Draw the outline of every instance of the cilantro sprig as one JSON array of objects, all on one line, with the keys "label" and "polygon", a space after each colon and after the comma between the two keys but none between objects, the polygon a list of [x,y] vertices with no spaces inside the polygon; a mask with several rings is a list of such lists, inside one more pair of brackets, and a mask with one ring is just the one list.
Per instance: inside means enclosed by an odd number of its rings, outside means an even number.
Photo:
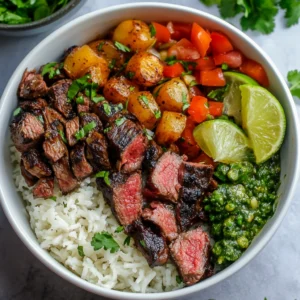
[{"label": "cilantro sprig", "polygon": [[110,253],[114,253],[118,251],[119,251],[120,248],[118,244],[114,239],[110,233],[104,231],[101,233],[95,233],[95,235],[93,237],[91,242],[91,246],[93,246],[95,251],[100,250],[98,249],[104,248],[104,250],[110,250]]},{"label": "cilantro sprig", "polygon": [[293,96],[298,97],[300,100],[300,71],[294,70],[289,72],[288,73],[287,78],[290,86],[290,90]]}]

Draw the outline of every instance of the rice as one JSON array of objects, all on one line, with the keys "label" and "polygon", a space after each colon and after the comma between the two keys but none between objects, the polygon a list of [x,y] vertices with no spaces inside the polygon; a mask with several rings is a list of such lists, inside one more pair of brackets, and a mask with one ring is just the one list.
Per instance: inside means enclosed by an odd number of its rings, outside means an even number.
[{"label": "rice", "polygon": [[[130,246],[122,245],[127,236],[123,233],[115,233],[115,229],[119,226],[109,207],[104,200],[101,192],[97,190],[95,178],[88,178],[83,181],[78,189],[66,196],[62,195],[57,186],[55,188],[56,201],[49,199],[33,198],[32,189],[28,187],[21,173],[19,164],[20,155],[12,145],[11,150],[11,157],[14,169],[13,174],[17,191],[21,193],[29,216],[30,224],[36,236],[41,247],[53,257],[71,271],[85,280],[105,288],[134,292],[156,292],[169,291],[181,287],[176,281],[177,269],[170,261],[164,266],[150,268],[145,258],[135,247],[132,240]],[[114,254],[102,249],[95,251],[91,244],[91,240],[96,232],[108,231],[120,246],[120,250]],[[82,246],[85,256],[81,257],[78,252],[78,246]]]}]

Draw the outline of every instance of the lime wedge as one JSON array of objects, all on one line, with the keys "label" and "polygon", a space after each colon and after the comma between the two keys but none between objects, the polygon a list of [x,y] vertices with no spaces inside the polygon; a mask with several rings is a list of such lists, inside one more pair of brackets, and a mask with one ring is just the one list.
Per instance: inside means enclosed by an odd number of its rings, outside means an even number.
[{"label": "lime wedge", "polygon": [[223,113],[229,116],[234,118],[235,122],[239,125],[243,124],[242,123],[241,110],[241,93],[239,87],[244,84],[258,85],[258,83],[250,77],[246,75],[240,73],[234,72],[224,72],[224,76],[226,80],[226,83],[229,84],[229,88],[224,95],[224,106]]},{"label": "lime wedge", "polygon": [[217,119],[204,122],[198,125],[194,130],[193,134],[196,141],[200,147],[207,155],[211,157],[216,161],[226,163],[230,163],[244,160],[248,160],[249,148],[249,142],[247,137],[244,133],[241,128],[236,125],[228,120]]},{"label": "lime wedge", "polygon": [[286,127],[286,120],[284,110],[279,102],[269,91],[262,87],[250,85],[249,84],[240,86],[242,98],[242,126],[247,133],[256,158],[256,163],[261,163],[265,161],[278,151],[284,139]]}]

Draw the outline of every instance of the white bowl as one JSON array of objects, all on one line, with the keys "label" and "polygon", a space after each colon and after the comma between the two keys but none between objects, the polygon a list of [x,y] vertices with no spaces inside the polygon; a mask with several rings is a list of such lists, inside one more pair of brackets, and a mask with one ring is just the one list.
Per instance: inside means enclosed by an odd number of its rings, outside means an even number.
[{"label": "white bowl", "polygon": [[[296,109],[291,95],[282,76],[269,57],[247,36],[233,26],[218,18],[201,11],[181,6],[162,3],[132,3],[99,10],[76,19],[62,27],[50,35],[34,48],[21,63],[15,71],[6,87],[1,100],[0,110],[0,192],[2,205],[6,215],[12,226],[23,242],[36,257],[57,274],[72,283],[90,292],[107,297],[121,299],[171,299],[200,291],[217,283],[233,274],[244,266],[261,251],[278,228],[286,213],[292,199],[296,184],[299,166],[299,140],[298,123],[296,115]],[[95,38],[100,34],[104,34],[123,19],[136,18],[143,20],[197,22],[207,28],[221,31],[225,33],[241,51],[251,58],[258,61],[265,67],[271,84],[270,89],[279,100],[284,108],[287,119],[287,131],[285,140],[281,150],[281,185],[278,192],[279,198],[278,206],[274,216],[266,225],[260,234],[238,261],[219,273],[193,286],[176,291],[153,294],[137,294],[106,289],[87,282],[75,275],[59,263],[40,247],[28,221],[28,217],[22,200],[16,190],[12,177],[12,166],[10,162],[9,144],[10,140],[9,125],[13,111],[17,106],[16,91],[25,68],[32,69],[50,61],[54,61],[61,57],[64,50],[73,45],[81,45]]]}]

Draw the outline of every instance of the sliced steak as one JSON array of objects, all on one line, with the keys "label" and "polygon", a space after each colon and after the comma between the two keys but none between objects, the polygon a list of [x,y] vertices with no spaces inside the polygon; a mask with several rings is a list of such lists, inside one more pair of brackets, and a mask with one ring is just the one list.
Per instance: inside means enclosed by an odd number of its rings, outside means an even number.
[{"label": "sliced steak", "polygon": [[145,208],[142,213],[142,218],[147,221],[149,221],[153,223],[159,227],[162,233],[167,240],[170,241],[174,240],[177,236],[178,235],[178,231],[173,207],[171,205],[167,205],[157,201],[155,201],[150,203],[150,208]]},{"label": "sliced steak", "polygon": [[87,158],[90,163],[95,171],[104,170],[102,169],[107,170],[111,169],[111,165],[109,159],[107,142],[105,136],[100,133],[94,131],[86,138],[87,152]]},{"label": "sliced steak", "polygon": [[25,181],[29,187],[31,187],[35,185],[38,180],[38,178],[34,176],[26,170],[22,159],[20,162],[20,167],[22,176],[24,177]]},{"label": "sliced steak", "polygon": [[176,217],[182,231],[185,231],[191,226],[201,219],[205,218],[205,216],[201,205],[201,201],[205,195],[209,188],[211,184],[213,172],[213,166],[199,163],[183,162],[179,170],[179,182],[182,187],[180,191],[180,200],[176,208]]},{"label": "sliced steak", "polygon": [[66,194],[72,191],[76,188],[78,187],[78,182],[71,171],[70,167],[69,162],[68,156],[65,156],[59,160],[52,165],[53,167],[54,172],[58,182],[59,187],[63,194]]},{"label": "sliced steak", "polygon": [[33,190],[33,196],[36,198],[44,198],[46,199],[53,196],[54,194],[54,179],[53,177],[50,177],[46,178],[40,178]]},{"label": "sliced steak", "polygon": [[156,195],[156,197],[168,200],[176,203],[178,199],[179,195],[180,185],[178,178],[179,169],[182,163],[182,158],[178,155],[172,152],[166,151],[160,158],[157,162],[153,170],[148,179],[148,187],[152,192],[152,196]]},{"label": "sliced steak", "polygon": [[110,102],[105,101],[101,101],[96,104],[93,105],[92,109],[94,113],[98,116],[103,123],[104,124],[105,124],[117,117],[123,109],[123,105],[121,104],[117,104],[117,105],[109,103]]},{"label": "sliced steak", "polygon": [[148,170],[152,170],[155,166],[158,160],[163,153],[163,151],[161,147],[153,140],[152,139],[149,143],[145,153],[145,155],[143,163],[143,167]]},{"label": "sliced steak", "polygon": [[127,119],[121,124],[119,124],[115,121],[109,123],[110,129],[107,133],[107,136],[109,143],[115,151],[118,158],[117,169],[125,173],[129,173],[141,168],[142,163],[146,149],[148,141],[146,137],[143,134],[141,127],[132,121]]},{"label": "sliced steak", "polygon": [[42,97],[47,94],[48,90],[46,83],[43,79],[43,77],[39,74],[37,74],[35,70],[29,71],[26,69],[21,80],[18,90],[18,95],[20,98],[27,99],[32,99]]},{"label": "sliced steak", "polygon": [[124,174],[115,172],[116,173],[110,173],[109,176],[110,185],[108,185],[103,178],[97,178],[96,182],[99,189],[102,191],[105,198],[110,204],[113,212],[121,225],[126,226],[131,224],[140,217],[142,210],[142,205],[143,201],[141,192],[142,190],[142,178],[140,172],[136,172],[129,175]]},{"label": "sliced steak", "polygon": [[81,143],[76,144],[72,149],[70,153],[70,157],[72,169],[75,176],[78,180],[82,180],[93,173],[93,169],[91,165],[87,162],[85,155],[85,145],[82,141]]},{"label": "sliced steak", "polygon": [[137,220],[131,228],[130,233],[133,237],[135,241],[135,244],[137,247],[143,254],[147,260],[150,267],[156,267],[154,266],[164,265],[168,260],[169,255],[169,251],[165,240],[163,236],[159,232],[159,230],[155,230],[155,228],[149,226],[149,224],[144,223],[139,220]]},{"label": "sliced steak", "polygon": [[24,111],[33,113],[35,115],[39,115],[43,112],[44,108],[48,106],[48,105],[47,101],[41,98],[37,98],[39,99],[33,100],[21,101],[19,104],[20,108]]},{"label": "sliced steak", "polygon": [[93,130],[99,132],[103,130],[103,128],[102,123],[97,115],[93,113],[81,113],[80,115],[80,119],[81,127],[83,127],[88,124],[92,122],[95,122],[96,126]]},{"label": "sliced steak", "polygon": [[64,118],[60,113],[53,109],[49,107],[45,107],[45,108],[43,111],[43,115],[46,125],[46,127],[47,129],[52,127],[51,125],[55,122],[59,121],[60,123],[65,124],[66,124],[66,120]]},{"label": "sliced steak", "polygon": [[82,93],[78,93],[78,97],[82,97],[83,99],[83,103],[81,104],[77,104],[77,110],[78,114],[85,112],[90,112],[91,105],[92,105],[90,100],[87,96]]},{"label": "sliced steak", "polygon": [[79,130],[80,129],[79,122],[79,117],[75,117],[74,119],[67,121],[65,126],[66,128],[66,136],[68,143],[70,146],[74,146],[77,142],[75,135]]},{"label": "sliced steak", "polygon": [[72,84],[72,80],[66,79],[68,80],[61,80],[57,82],[49,88],[49,92],[48,94],[52,104],[55,109],[62,114],[65,118],[69,119],[74,118],[76,114],[73,110],[71,103],[68,100],[67,96],[68,90],[71,84]]},{"label": "sliced steak", "polygon": [[57,161],[67,154],[68,150],[62,138],[58,132],[54,130],[47,130],[45,134],[45,140],[43,144],[43,149],[45,153],[45,156],[53,163]]},{"label": "sliced steak", "polygon": [[21,157],[24,164],[25,169],[31,174],[34,176],[39,178],[48,177],[52,175],[52,171],[47,164],[46,164],[38,150],[37,150],[33,148],[25,152],[23,152]]},{"label": "sliced steak", "polygon": [[170,247],[170,251],[173,259],[177,266],[183,280],[187,285],[192,285],[199,281],[204,277],[206,272],[209,268],[209,259],[210,243],[208,234],[199,227],[199,228],[189,231],[185,233],[181,233],[176,240],[171,243]]},{"label": "sliced steak", "polygon": [[10,127],[11,131],[12,140],[17,150],[21,152],[26,151],[33,147],[38,143],[39,143],[43,136],[44,132],[44,127],[41,121],[38,120],[37,117],[30,113],[23,113],[15,117]]}]

